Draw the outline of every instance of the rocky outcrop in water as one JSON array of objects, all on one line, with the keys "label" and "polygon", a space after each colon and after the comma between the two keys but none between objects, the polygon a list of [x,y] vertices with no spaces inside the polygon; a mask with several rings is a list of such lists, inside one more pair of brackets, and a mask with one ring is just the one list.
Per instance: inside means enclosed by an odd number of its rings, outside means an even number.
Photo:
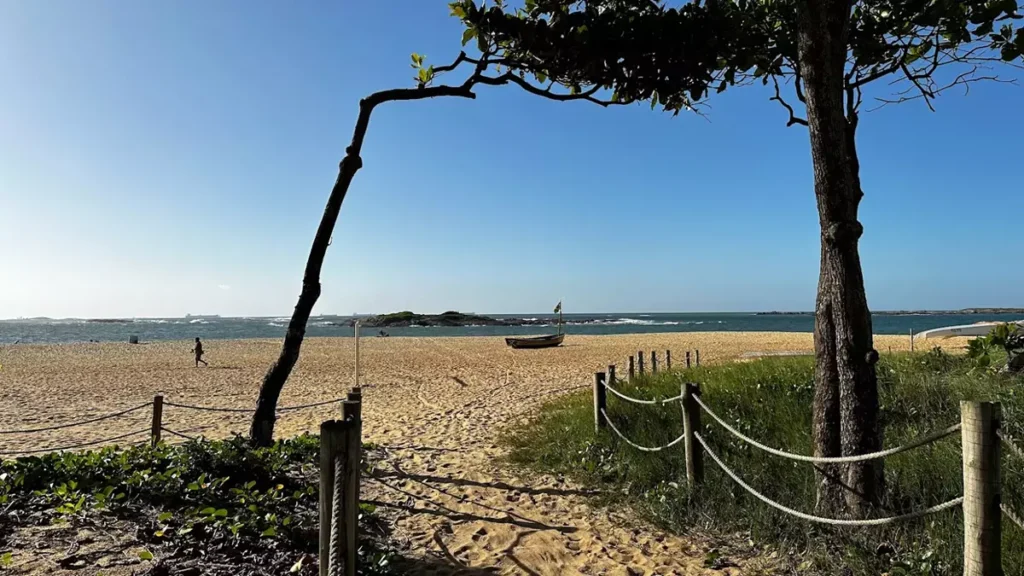
[{"label": "rocky outcrop in water", "polygon": [[361,326],[374,328],[403,327],[417,326],[422,327],[456,327],[479,326],[509,326],[542,325],[551,323],[551,319],[538,319],[534,318],[526,319],[517,318],[499,319],[486,316],[449,311],[438,315],[418,314],[408,311],[404,311],[365,318],[359,320]]}]

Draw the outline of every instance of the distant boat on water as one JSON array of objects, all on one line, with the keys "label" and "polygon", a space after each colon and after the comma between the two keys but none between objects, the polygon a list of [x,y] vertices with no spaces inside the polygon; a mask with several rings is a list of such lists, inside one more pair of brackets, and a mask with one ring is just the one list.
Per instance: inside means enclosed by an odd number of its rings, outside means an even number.
[{"label": "distant boat on water", "polygon": [[[916,338],[930,339],[935,338],[966,337],[975,337],[988,335],[994,327],[998,326],[1004,322],[979,322],[973,324],[945,327],[928,330],[915,335]],[[1009,322],[1018,326],[1024,328],[1024,320]]]}]

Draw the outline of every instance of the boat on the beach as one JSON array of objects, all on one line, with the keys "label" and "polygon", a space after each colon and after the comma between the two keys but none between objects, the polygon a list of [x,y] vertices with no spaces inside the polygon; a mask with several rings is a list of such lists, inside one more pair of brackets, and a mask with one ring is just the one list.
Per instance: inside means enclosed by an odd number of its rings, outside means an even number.
[{"label": "boat on the beach", "polygon": [[[915,338],[921,338],[925,339],[936,338],[965,337],[976,337],[988,335],[994,327],[999,326],[1003,322],[980,322],[972,324],[945,327],[928,330],[915,335]],[[1024,329],[1024,320],[1009,322],[1018,326]]]},{"label": "boat on the beach", "polygon": [[558,313],[558,330],[557,334],[531,337],[508,337],[505,339],[508,346],[515,349],[536,349],[541,348],[556,347],[562,344],[565,336],[562,332],[562,303],[560,299],[553,312]]},{"label": "boat on the beach", "polygon": [[559,346],[563,342],[565,335],[561,334],[539,336],[535,337],[508,337],[505,339],[508,346],[517,349],[540,348],[554,347]]}]

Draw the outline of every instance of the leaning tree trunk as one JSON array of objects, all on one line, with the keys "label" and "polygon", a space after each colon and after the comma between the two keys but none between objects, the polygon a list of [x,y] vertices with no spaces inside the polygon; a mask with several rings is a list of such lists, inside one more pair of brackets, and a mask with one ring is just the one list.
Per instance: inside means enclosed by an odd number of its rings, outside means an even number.
[{"label": "leaning tree trunk", "polygon": [[[358,115],[351,142],[339,167],[339,173],[328,200],[311,248],[304,272],[302,290],[290,320],[279,357],[264,376],[250,428],[250,440],[254,445],[265,446],[272,444],[278,398],[291,372],[298,359],[309,316],[321,293],[320,275],[323,262],[343,202],[354,175],[362,166],[360,153],[372,112],[376,106],[384,102],[416,100],[446,96],[475,99],[472,88],[479,79],[477,73],[460,86],[421,86],[415,89],[394,89],[374,93],[360,101]],[[465,60],[464,52],[453,65],[435,69],[452,70]]]},{"label": "leaning tree trunk", "polygon": [[280,393],[298,359],[310,314],[321,293],[320,276],[322,266],[340,210],[353,176],[362,165],[358,153],[353,154],[350,146],[349,152],[340,164],[338,177],[329,197],[309,254],[304,272],[301,293],[290,320],[279,357],[264,376],[250,430],[250,439],[255,445],[266,446],[272,444],[276,413],[276,408]]},{"label": "leaning tree trunk", "polygon": [[[844,106],[844,74],[850,6],[849,0],[804,0],[800,2],[799,38],[800,70],[805,86],[814,178],[821,230],[821,265],[816,306],[815,345],[816,358],[814,412],[815,454],[823,456],[855,455],[880,449],[877,384],[875,365],[878,357],[873,348],[871,320],[866,298],[857,244],[863,229],[857,218],[861,194],[854,142],[855,115],[848,122]],[[881,462],[819,467],[818,507],[822,509],[844,510],[852,516],[863,516],[878,499],[881,488]]]}]

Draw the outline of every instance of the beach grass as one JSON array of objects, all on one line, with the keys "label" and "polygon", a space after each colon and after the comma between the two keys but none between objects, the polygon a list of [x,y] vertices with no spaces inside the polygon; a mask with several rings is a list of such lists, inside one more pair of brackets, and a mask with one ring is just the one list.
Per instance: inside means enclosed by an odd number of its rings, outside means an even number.
[{"label": "beach grass", "polygon": [[[513,427],[505,436],[511,462],[534,470],[563,474],[604,490],[610,506],[629,505],[674,532],[748,536],[755,547],[766,546],[777,552],[783,568],[801,573],[838,574],[957,574],[962,572],[963,518],[959,508],[887,527],[850,529],[810,524],[763,505],[725,475],[710,458],[705,458],[706,482],[694,492],[687,488],[683,445],[657,453],[644,453],[627,446],[608,429],[595,435],[591,394],[586,391],[548,403],[532,421]],[[665,398],[679,395],[681,382],[700,382],[705,403],[739,431],[774,448],[811,455],[811,404],[813,396],[813,358],[791,356],[662,373],[617,385],[623,392],[643,399]],[[960,421],[960,400],[998,401],[1002,404],[1003,430],[1018,438],[1024,438],[1023,379],[976,368],[968,358],[935,350],[925,353],[884,355],[878,367],[885,447],[896,446]],[[930,445],[885,459],[886,492],[881,517],[922,509],[957,497],[963,494],[959,433]],[[816,478],[811,465],[778,458],[743,443],[704,415],[703,433],[722,460],[754,488],[775,501],[801,511],[814,512]],[[635,442],[648,446],[664,445],[682,433],[681,408],[677,402],[656,406],[635,405],[609,395],[607,411],[614,425]],[[1003,451],[1003,502],[1024,512],[1024,462]],[[1009,575],[1024,572],[1024,533],[1006,519],[1003,523],[1003,562]]]}]

